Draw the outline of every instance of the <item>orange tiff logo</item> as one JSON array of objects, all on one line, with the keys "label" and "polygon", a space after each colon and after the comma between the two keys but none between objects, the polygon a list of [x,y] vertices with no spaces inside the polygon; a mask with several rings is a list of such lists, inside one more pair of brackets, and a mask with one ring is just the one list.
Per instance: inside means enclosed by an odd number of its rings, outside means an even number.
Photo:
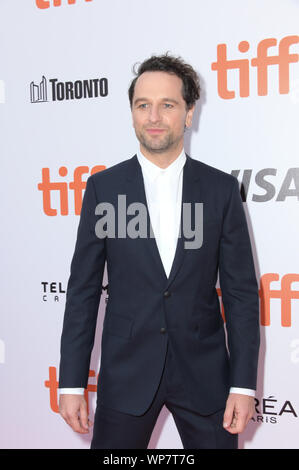
[{"label": "orange tiff logo", "polygon": [[[235,60],[227,60],[227,44],[219,44],[217,47],[217,61],[211,64],[212,70],[217,72],[218,94],[222,99],[231,99],[235,98],[235,90],[228,90],[228,71],[235,69],[238,71],[239,81],[239,89],[240,97],[248,97],[250,92],[250,65],[256,67],[257,75],[257,91],[259,96],[263,96],[268,94],[268,67],[271,65],[278,65],[279,91],[280,94],[288,94],[290,87],[290,64],[295,63],[299,61],[299,55],[296,53],[290,53],[290,46],[299,43],[299,35],[291,35],[281,39],[278,46],[278,54],[268,55],[269,49],[277,45],[277,39],[273,38],[269,38],[259,41],[257,48],[257,56],[250,60],[246,58]],[[248,41],[241,41],[238,46],[239,51],[243,54],[248,52],[250,45]]]},{"label": "orange tiff logo", "polygon": [[270,299],[281,299],[281,326],[286,327],[291,327],[291,299],[299,299],[299,290],[292,290],[291,286],[293,282],[299,282],[299,274],[294,274],[292,273],[283,275],[280,282],[281,288],[279,289],[270,289],[271,282],[275,281],[279,281],[279,274],[275,273],[267,273],[262,276],[260,286],[261,310],[261,324],[265,326],[270,326]]},{"label": "orange tiff logo", "polygon": [[[262,326],[270,326],[270,303],[271,299],[281,299],[281,327],[291,327],[292,323],[292,315],[291,317],[292,307],[291,303],[292,299],[299,299],[299,290],[292,290],[291,287],[293,282],[299,282],[299,274],[290,273],[282,276],[280,285],[281,285],[280,289],[270,289],[270,284],[274,281],[279,281],[280,276],[276,273],[267,273],[261,276],[259,293],[260,299],[260,322]],[[225,316],[223,302],[221,304],[221,313],[224,320],[225,320]],[[221,297],[221,289],[217,288],[218,295]]]},{"label": "orange tiff logo", "polygon": [[[38,8],[42,9],[46,9],[50,7],[52,3],[53,6],[56,7],[61,6],[62,2],[62,0],[52,0],[52,2],[50,0],[36,0],[36,4]],[[76,0],[66,0],[67,2],[67,4],[75,4],[76,2]],[[85,2],[90,2],[93,0],[85,0]]]},{"label": "orange tiff logo", "polygon": [[[58,395],[58,391],[59,383],[57,377],[56,367],[50,365],[49,370],[49,379],[44,382],[45,387],[49,389],[50,401],[50,407],[53,412],[57,413],[59,412]],[[89,406],[88,393],[97,391],[97,384],[88,384],[87,388],[84,390],[84,394],[87,405],[87,412],[89,412]],[[96,377],[95,371],[90,369],[89,373],[89,377]],[[98,375],[97,378],[98,381]]]},{"label": "orange tiff logo", "polygon": [[[59,191],[60,209],[60,214],[64,216],[69,214],[68,201],[69,203],[68,194],[69,189],[74,192],[74,203],[75,215],[80,215],[83,197],[82,193],[86,186],[86,181],[82,181],[82,174],[89,174],[89,166],[80,166],[74,169],[73,181],[69,182],[54,182],[50,180],[50,168],[42,168],[42,182],[38,183],[38,190],[42,191],[43,197],[43,209],[45,214],[49,216],[57,216],[57,209],[54,209],[51,204],[51,195],[52,191]],[[102,170],[106,169],[106,165],[95,165],[90,172],[91,175]],[[68,173],[66,166],[60,167],[58,172],[61,177],[65,177]]]}]

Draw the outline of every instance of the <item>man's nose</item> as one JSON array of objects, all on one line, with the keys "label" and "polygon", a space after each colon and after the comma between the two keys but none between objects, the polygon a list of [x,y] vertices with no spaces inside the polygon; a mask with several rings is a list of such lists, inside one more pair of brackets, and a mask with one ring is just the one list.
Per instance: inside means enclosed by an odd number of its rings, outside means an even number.
[{"label": "man's nose", "polygon": [[160,120],[160,111],[158,106],[153,105],[150,109],[149,118],[150,122],[156,123],[157,122]]}]

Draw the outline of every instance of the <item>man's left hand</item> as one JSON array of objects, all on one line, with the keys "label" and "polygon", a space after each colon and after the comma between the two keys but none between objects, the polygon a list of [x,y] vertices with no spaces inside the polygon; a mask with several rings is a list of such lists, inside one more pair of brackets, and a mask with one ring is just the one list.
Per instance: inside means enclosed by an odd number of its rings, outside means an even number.
[{"label": "man's left hand", "polygon": [[230,393],[226,403],[226,407],[224,415],[223,426],[226,430],[232,434],[235,434],[243,432],[250,419],[253,417],[254,411],[254,397],[246,395],[234,393]]}]

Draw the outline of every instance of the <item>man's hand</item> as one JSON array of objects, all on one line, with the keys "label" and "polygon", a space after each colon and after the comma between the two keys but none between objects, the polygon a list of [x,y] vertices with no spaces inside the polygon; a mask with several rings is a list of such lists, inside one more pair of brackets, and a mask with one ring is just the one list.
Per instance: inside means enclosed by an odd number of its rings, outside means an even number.
[{"label": "man's hand", "polygon": [[61,394],[59,400],[59,412],[62,417],[71,428],[75,431],[79,433],[89,433],[89,427],[92,423],[88,419],[87,406],[86,401],[83,395],[69,394]]},{"label": "man's hand", "polygon": [[224,415],[223,426],[226,430],[232,434],[242,433],[251,418],[254,413],[254,397],[242,394],[230,393],[226,403],[226,407]]}]

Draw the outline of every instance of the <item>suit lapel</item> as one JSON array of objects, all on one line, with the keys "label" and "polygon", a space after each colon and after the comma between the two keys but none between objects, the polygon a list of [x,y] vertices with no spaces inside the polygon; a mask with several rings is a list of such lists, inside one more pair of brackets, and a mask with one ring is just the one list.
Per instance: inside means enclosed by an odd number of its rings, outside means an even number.
[{"label": "suit lapel", "polygon": [[161,277],[161,281],[166,289],[170,286],[183,262],[186,250],[183,243],[187,240],[182,229],[183,225],[183,203],[191,203],[195,201],[195,182],[198,178],[193,164],[193,160],[186,154],[186,161],[183,170],[182,196],[180,230],[174,258],[171,270],[168,278],[167,278],[155,238],[150,236],[150,230],[153,234],[146,197],[142,169],[135,154],[129,161],[126,178],[126,186],[125,193],[127,197],[127,206],[132,202],[140,202],[146,207],[148,236],[147,238],[140,239],[142,248],[149,256],[155,266],[157,274]]},{"label": "suit lapel", "polygon": [[[175,254],[171,270],[167,281],[166,288],[168,288],[175,278],[183,262],[186,253],[186,249],[184,248],[184,244],[188,239],[185,235],[183,229],[183,203],[191,203],[195,202],[195,182],[197,179],[197,175],[193,164],[193,160],[186,154],[186,161],[183,170],[182,200],[181,209],[181,215],[179,236],[178,240]],[[194,212],[192,209],[191,214],[191,223],[194,227]]]},{"label": "suit lapel", "polygon": [[137,154],[129,160],[126,178],[126,186],[125,193],[127,197],[127,205],[133,202],[138,202],[143,204],[146,208],[147,232],[147,237],[138,239],[138,245],[142,251],[143,251],[154,266],[154,272],[161,278],[161,282],[164,286],[167,280],[167,277],[164,269],[155,238],[150,236],[153,231],[151,224],[149,212],[146,197],[142,169],[138,161]]}]

